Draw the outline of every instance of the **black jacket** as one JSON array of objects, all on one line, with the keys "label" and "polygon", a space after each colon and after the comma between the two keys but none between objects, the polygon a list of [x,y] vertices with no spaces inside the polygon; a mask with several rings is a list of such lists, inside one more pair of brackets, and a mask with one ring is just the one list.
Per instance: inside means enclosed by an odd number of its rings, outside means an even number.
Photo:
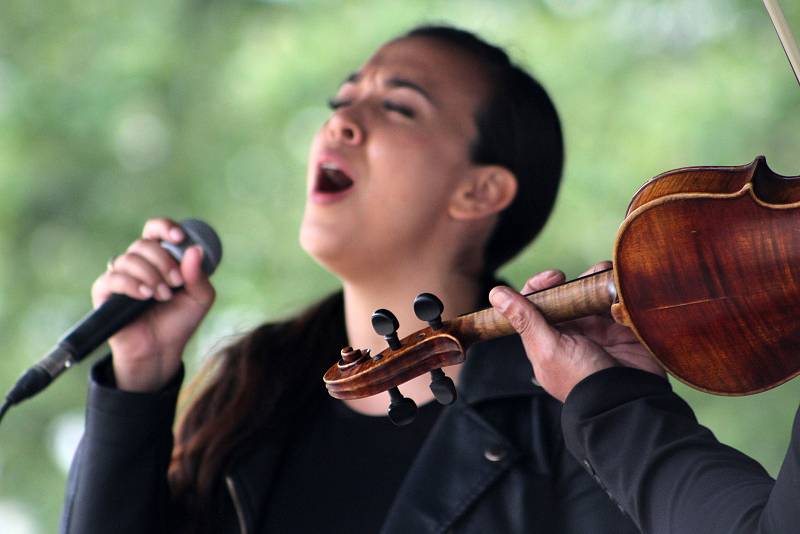
[{"label": "black jacket", "polygon": [[[442,414],[407,475],[381,532],[387,534],[522,532],[578,534],[624,534],[638,532],[635,522],[655,532],[755,532],[750,530],[710,529],[688,527],[700,513],[682,493],[705,495],[706,472],[714,484],[719,484],[716,465],[742,483],[733,509],[763,507],[768,495],[747,488],[770,488],[774,483],[765,472],[746,457],[721,445],[695,422],[689,410],[661,378],[630,370],[613,369],[589,378],[579,385],[567,401],[564,413],[566,443],[580,462],[567,451],[562,434],[560,405],[533,383],[530,367],[516,336],[473,347],[462,374],[459,400]],[[169,504],[165,475],[172,443],[171,428],[180,376],[157,395],[131,394],[102,386],[109,364],[107,360],[95,367],[89,395],[86,431],[70,474],[61,532],[163,532]],[[220,532],[259,533],[259,510],[282,452],[272,447],[261,447],[241,456],[226,474],[220,494]],[[670,465],[664,472],[653,467],[663,463],[662,443],[675,443],[679,466],[714,457],[709,471],[696,466],[685,472]],[[797,496],[797,452],[788,475],[796,478],[782,494],[786,500]],[[686,435],[695,436],[699,448],[679,452]],[[775,514],[783,518],[798,513],[776,503]],[[632,514],[633,522],[617,503],[617,499]],[[677,497],[678,504],[664,503]],[[796,427],[793,451],[798,442]],[[675,426],[675,418],[685,423]]]},{"label": "black jacket", "polygon": [[698,424],[689,406],[673,392],[666,381],[650,373],[622,367],[606,370],[591,376],[576,386],[565,401],[562,418],[567,446],[611,496],[621,504],[643,531],[649,534],[793,534],[800,532],[800,410],[795,418],[789,449],[776,481],[769,476],[760,464],[739,452],[718,442],[708,429]]}]

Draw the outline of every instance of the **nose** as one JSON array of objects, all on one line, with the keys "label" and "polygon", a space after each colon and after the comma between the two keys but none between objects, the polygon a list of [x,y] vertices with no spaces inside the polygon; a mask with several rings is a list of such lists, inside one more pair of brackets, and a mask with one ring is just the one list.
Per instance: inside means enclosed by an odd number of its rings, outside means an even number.
[{"label": "nose", "polygon": [[336,141],[350,145],[357,145],[361,143],[365,137],[365,133],[363,128],[354,117],[351,116],[349,112],[340,109],[335,111],[329,120],[327,126],[327,133],[330,140]]}]

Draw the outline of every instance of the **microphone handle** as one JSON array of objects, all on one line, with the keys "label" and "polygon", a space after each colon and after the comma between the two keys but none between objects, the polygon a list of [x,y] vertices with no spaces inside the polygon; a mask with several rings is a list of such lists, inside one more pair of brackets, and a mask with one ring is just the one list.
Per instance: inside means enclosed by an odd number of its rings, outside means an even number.
[{"label": "microphone handle", "polygon": [[[159,301],[153,298],[145,300],[134,299],[123,294],[112,294],[104,303],[94,310],[90,312],[62,337],[51,351],[27,370],[19,379],[6,396],[6,404],[13,405],[36,394],[45,388],[59,375],[74,364],[81,361],[109,338]],[[183,288],[173,288],[174,292]]]},{"label": "microphone handle", "polygon": [[[81,361],[104,342],[146,310],[158,302],[155,298],[145,300],[135,299],[123,294],[113,294],[96,309],[91,311],[83,318],[58,341],[58,345],[71,354],[73,364]],[[179,288],[173,288],[174,292]]]}]

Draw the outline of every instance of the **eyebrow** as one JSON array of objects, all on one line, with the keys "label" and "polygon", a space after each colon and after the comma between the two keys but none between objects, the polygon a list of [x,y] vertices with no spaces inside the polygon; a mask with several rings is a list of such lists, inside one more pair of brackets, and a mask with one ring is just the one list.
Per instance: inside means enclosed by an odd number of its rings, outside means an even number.
[{"label": "eyebrow", "polygon": [[[385,81],[384,83],[387,87],[396,88],[405,88],[415,91],[435,106],[436,102],[428,92],[428,91],[418,84],[405,78],[394,77]],[[354,72],[347,76],[341,84],[352,83],[357,83],[361,77],[360,73]]]}]

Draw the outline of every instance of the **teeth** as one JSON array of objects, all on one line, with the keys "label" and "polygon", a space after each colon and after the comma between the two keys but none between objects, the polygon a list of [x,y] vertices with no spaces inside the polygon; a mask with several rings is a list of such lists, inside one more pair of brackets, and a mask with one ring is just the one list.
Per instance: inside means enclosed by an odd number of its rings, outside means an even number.
[{"label": "teeth", "polygon": [[339,168],[336,164],[328,162],[320,164],[320,167],[325,170],[339,170]]}]

